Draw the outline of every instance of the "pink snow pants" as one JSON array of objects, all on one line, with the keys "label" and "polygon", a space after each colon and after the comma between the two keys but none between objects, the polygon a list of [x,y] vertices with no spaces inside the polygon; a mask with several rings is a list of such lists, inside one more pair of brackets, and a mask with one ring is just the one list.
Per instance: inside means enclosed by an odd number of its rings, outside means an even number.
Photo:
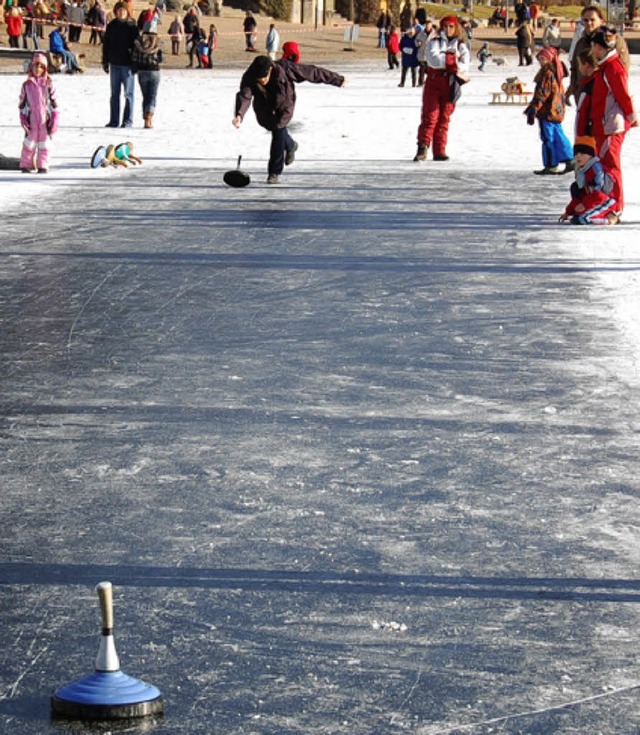
[{"label": "pink snow pants", "polygon": [[40,169],[47,169],[49,160],[48,141],[48,136],[46,122],[39,124],[32,124],[29,132],[24,138],[20,162],[20,168],[31,170],[35,168]]}]

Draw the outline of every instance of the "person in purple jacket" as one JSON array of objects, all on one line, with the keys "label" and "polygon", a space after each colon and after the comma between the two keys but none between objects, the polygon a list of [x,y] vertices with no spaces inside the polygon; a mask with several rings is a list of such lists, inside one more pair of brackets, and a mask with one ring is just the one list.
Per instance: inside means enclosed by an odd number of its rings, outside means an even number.
[{"label": "person in purple jacket", "polygon": [[312,65],[298,64],[290,58],[283,58],[275,64],[268,56],[260,55],[255,58],[242,77],[239,91],[236,96],[235,113],[232,123],[235,127],[239,128],[248,109],[252,102],[258,124],[272,133],[267,183],[278,184],[285,165],[293,164],[298,145],[291,137],[287,128],[293,116],[296,100],[295,83],[307,81],[319,84],[325,84],[341,87],[346,83],[344,77],[326,69]]}]

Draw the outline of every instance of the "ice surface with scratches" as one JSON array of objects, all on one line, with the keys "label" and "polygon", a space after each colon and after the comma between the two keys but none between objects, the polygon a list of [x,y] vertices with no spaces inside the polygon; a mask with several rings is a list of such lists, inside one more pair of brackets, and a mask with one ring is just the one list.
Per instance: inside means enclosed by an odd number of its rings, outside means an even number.
[{"label": "ice surface with scratches", "polygon": [[[488,104],[516,61],[474,72],[452,120],[448,163],[413,163],[421,91],[398,86],[382,55],[378,63],[345,63],[346,88],[300,85],[292,133],[301,147],[278,188],[265,185],[269,138],[249,115],[240,131],[230,125],[240,69],[163,72],[153,130],[142,130],[138,94],[135,127],[127,132],[144,163],[136,168],[90,170],[88,160],[97,145],[120,142],[119,132],[106,129],[110,80],[101,72],[55,78],[62,115],[47,177],[1,171],[0,350],[3,401],[0,592],[0,729],[30,735],[59,732],[49,718],[47,692],[85,672],[94,655],[96,617],[89,592],[100,579],[113,579],[122,668],[159,686],[169,699],[165,721],[147,725],[155,733],[363,734],[526,732],[534,735],[630,732],[637,724],[638,659],[638,426],[640,158],[637,129],[629,132],[623,153],[627,206],[621,227],[570,227],[556,222],[568,199],[569,178],[533,176],[541,161],[537,129],[527,126],[520,107]],[[14,106],[0,107],[0,152],[17,156],[22,136]],[[240,153],[253,184],[240,192],[226,188],[221,179]],[[17,100],[23,75],[2,75],[4,100]],[[633,59],[632,88],[637,88],[640,69]],[[521,71],[530,87],[536,69]]]}]

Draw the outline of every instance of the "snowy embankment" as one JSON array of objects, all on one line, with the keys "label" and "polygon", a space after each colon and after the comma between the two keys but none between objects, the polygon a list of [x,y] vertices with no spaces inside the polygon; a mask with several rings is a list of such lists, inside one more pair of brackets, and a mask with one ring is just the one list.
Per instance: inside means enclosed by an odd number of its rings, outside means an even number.
[{"label": "snowy embankment", "polygon": [[[520,106],[490,105],[491,96],[508,76],[519,75],[531,91],[536,66],[519,70],[511,56],[504,67],[490,63],[483,74],[472,68],[472,82],[466,86],[452,123],[449,149],[450,163],[412,163],[421,99],[420,89],[397,88],[398,73],[386,71],[383,55],[378,63],[336,64],[332,68],[348,75],[345,89],[305,85],[299,89],[296,119],[292,130],[301,147],[295,169],[285,172],[284,186],[301,169],[313,169],[329,161],[334,169],[351,173],[388,172],[389,192],[401,192],[404,187],[425,187],[425,208],[429,208],[429,167],[446,165],[451,171],[451,198],[460,203],[460,218],[465,218],[465,204],[478,188],[470,185],[478,175],[499,185],[502,172],[522,171],[520,191],[514,192],[538,224],[528,232],[516,231],[514,242],[521,236],[531,243],[538,239],[547,259],[553,256],[550,246],[580,269],[592,272],[599,298],[606,298],[629,356],[628,363],[610,368],[631,384],[640,381],[640,283],[638,279],[640,215],[640,131],[630,131],[623,152],[627,204],[621,227],[580,228],[556,223],[568,199],[569,176],[548,179],[545,201],[537,201],[529,188],[541,161],[537,128],[527,126]],[[55,76],[61,112],[61,129],[52,144],[51,171],[48,176],[24,175],[17,172],[0,172],[2,213],[38,205],[42,197],[55,197],[63,209],[69,196],[87,198],[85,180],[127,177],[127,169],[90,169],[88,162],[96,146],[131,140],[145,167],[202,168],[202,181],[211,183],[213,198],[224,170],[235,166],[236,156],[243,154],[243,168],[252,174],[254,184],[269,197],[265,181],[268,138],[250,114],[239,132],[231,126],[235,92],[240,74],[236,69],[164,71],[153,130],[142,130],[140,94],[136,89],[136,128],[121,132],[103,128],[108,116],[109,77],[96,69],[83,76]],[[6,156],[19,156],[22,137],[17,114],[17,99],[24,75],[2,75],[5,104],[0,112],[0,152]],[[640,80],[640,62],[634,57],[631,79],[632,93]],[[511,227],[498,210],[485,215],[495,215],[495,229]],[[571,138],[574,111],[570,108],[564,127]],[[86,207],[94,209],[101,203],[87,200]]]}]

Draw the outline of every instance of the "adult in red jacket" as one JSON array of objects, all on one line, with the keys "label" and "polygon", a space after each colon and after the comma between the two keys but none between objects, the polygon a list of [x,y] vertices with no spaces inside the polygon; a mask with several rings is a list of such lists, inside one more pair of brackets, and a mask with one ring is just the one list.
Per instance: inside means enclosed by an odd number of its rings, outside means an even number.
[{"label": "adult in red jacket", "polygon": [[619,202],[619,212],[623,211],[624,203],[621,163],[621,150],[627,130],[638,125],[637,115],[628,88],[627,72],[616,49],[616,33],[608,28],[601,28],[592,37],[592,53],[598,63],[599,73],[595,74],[591,104],[592,134],[596,141],[597,153],[614,180],[613,197]]},{"label": "adult in red jacket", "polygon": [[438,161],[448,160],[446,149],[450,119],[455,107],[459,90],[456,78],[467,76],[470,60],[469,48],[464,41],[462,31],[458,19],[454,16],[445,16],[440,21],[440,34],[428,42],[426,56],[427,70],[423,93],[421,120],[418,130],[417,139],[418,147],[414,161],[421,161],[426,159],[428,149],[433,141],[433,160]]},{"label": "adult in red jacket", "polygon": [[317,66],[298,64],[289,59],[284,58],[274,64],[268,56],[261,55],[255,58],[241,79],[240,89],[236,96],[235,115],[232,123],[236,128],[240,127],[245,114],[252,102],[258,124],[271,132],[272,136],[267,183],[278,184],[285,165],[293,163],[298,145],[291,137],[287,128],[293,116],[296,98],[295,83],[306,81],[342,87],[345,82],[345,78],[331,71]]}]

